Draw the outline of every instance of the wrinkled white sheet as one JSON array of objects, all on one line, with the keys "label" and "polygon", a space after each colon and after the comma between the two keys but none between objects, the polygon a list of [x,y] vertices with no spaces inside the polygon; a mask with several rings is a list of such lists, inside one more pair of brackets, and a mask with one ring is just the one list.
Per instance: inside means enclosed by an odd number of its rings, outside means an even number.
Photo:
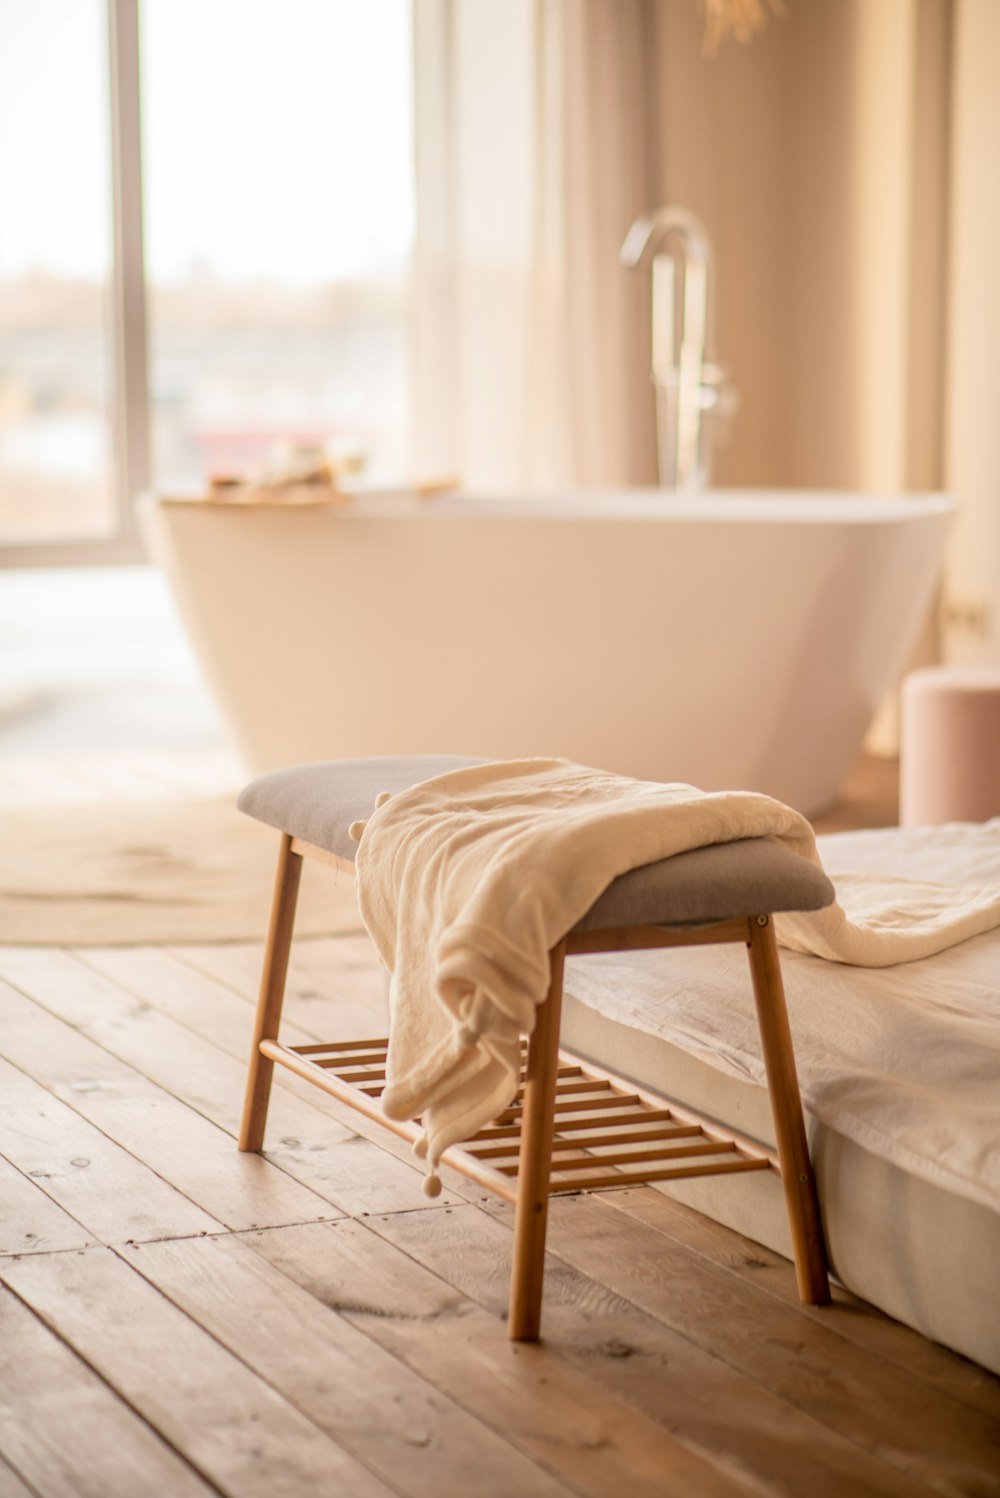
[{"label": "wrinkled white sheet", "polygon": [[[815,1118],[895,1165],[996,1210],[1000,1210],[1000,930],[993,930],[925,959],[890,968],[864,969],[784,950],[782,963],[803,1101]],[[741,948],[712,948],[607,954],[569,960],[566,987],[577,999],[617,1021],[662,1038],[734,1076],[760,1083],[764,1077],[745,956]],[[850,912],[852,877],[907,880],[1000,891],[1000,818],[988,823],[912,830],[893,829],[829,835],[817,840],[821,860]]]}]

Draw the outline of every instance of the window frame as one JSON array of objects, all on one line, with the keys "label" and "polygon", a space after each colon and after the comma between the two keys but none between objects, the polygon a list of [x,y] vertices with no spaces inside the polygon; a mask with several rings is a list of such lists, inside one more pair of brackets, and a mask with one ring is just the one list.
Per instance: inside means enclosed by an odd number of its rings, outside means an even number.
[{"label": "window frame", "polygon": [[150,484],[150,424],[147,321],[144,262],[139,44],[139,0],[106,0],[113,220],[113,249],[110,303],[112,496],[116,523],[114,533],[106,537],[0,544],[0,568],[141,562],[146,559],[134,520],[133,503]]},{"label": "window frame", "polygon": [[108,295],[107,341],[110,373],[108,406],[111,533],[93,537],[68,535],[50,540],[0,541],[0,571],[11,568],[145,563],[148,559],[135,518],[135,502],[152,487],[153,414],[150,393],[148,289],[145,257],[140,35],[140,0],[103,0],[107,47],[112,248]]}]

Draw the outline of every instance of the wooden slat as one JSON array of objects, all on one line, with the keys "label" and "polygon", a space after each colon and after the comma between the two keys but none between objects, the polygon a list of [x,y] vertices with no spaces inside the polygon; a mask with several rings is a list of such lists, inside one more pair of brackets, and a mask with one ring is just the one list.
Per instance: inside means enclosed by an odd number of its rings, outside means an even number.
[{"label": "wooden slat", "polygon": [[[674,1119],[674,1113],[672,1108],[640,1110],[617,1116],[604,1114],[599,1120],[589,1116],[581,1118],[563,1117],[559,1119],[559,1132],[578,1131],[604,1133],[607,1137],[607,1142],[613,1142],[616,1136],[612,1131],[615,1127],[627,1128],[645,1123],[662,1123]],[[515,1136],[519,1133],[519,1123],[489,1125],[477,1134],[472,1142],[484,1141]]]},{"label": "wooden slat", "polygon": [[265,1041],[261,1043],[262,1053],[323,1091],[345,1102],[370,1118],[378,1120],[389,1130],[411,1140],[417,1137],[420,1127],[410,1122],[402,1123],[385,1117],[366,1095],[332,1069],[319,1067],[311,1057],[304,1056],[278,1042]]},{"label": "wooden slat", "polygon": [[[556,1092],[557,1097],[571,1096],[582,1093],[592,1093],[608,1089],[609,1083],[587,1079],[577,1081],[558,1082]],[[563,1069],[560,1069],[559,1075],[563,1075]]]},{"label": "wooden slat", "polygon": [[336,1068],[343,1079],[353,1085],[374,1081],[385,1081],[385,1070],[384,1066],[380,1068],[345,1066],[339,1059],[323,1057],[311,1057],[312,1064],[324,1069],[331,1069]]},{"label": "wooden slat", "polygon": [[[556,1137],[553,1142],[554,1152],[584,1149],[602,1149],[630,1143],[646,1143],[650,1141],[668,1141],[703,1136],[702,1129],[692,1124],[676,1128],[656,1127],[648,1129],[624,1130],[614,1133],[600,1132],[593,1137],[577,1135],[571,1138]],[[508,1143],[495,1145],[465,1145],[466,1152],[482,1159],[501,1158],[517,1153],[519,1131],[516,1131]]]},{"label": "wooden slat", "polygon": [[299,1054],[308,1055],[319,1053],[327,1053],[343,1055],[357,1051],[362,1052],[369,1051],[376,1052],[383,1058],[387,1051],[387,1042],[385,1038],[379,1039],[368,1038],[354,1041],[325,1042],[318,1046],[293,1047]]},{"label": "wooden slat", "polygon": [[[311,1061],[274,1042],[262,1041],[261,1051],[281,1065],[308,1079],[318,1088],[347,1103],[369,1118],[377,1121],[390,1131],[413,1143],[420,1133],[419,1125],[409,1121],[399,1121],[385,1116],[374,1098],[345,1082],[334,1072],[315,1068]],[[464,1155],[460,1148],[453,1148],[443,1152],[442,1161],[477,1183],[495,1191],[506,1200],[512,1199],[505,1184],[496,1174],[471,1157]],[[439,1206],[451,1205],[451,1198],[443,1193],[435,1199]]]},{"label": "wooden slat", "polygon": [[615,1173],[601,1172],[567,1181],[552,1180],[552,1193],[570,1190],[576,1192],[601,1190],[637,1182],[663,1181],[770,1169],[767,1160],[740,1158],[723,1162],[686,1166],[650,1167],[634,1171]]},{"label": "wooden slat", "polygon": [[[563,1103],[555,1102],[554,1107],[555,1114],[570,1114],[585,1113],[602,1114],[606,1111],[633,1107],[639,1101],[636,1095],[603,1091],[584,1098],[577,1097]],[[501,1121],[508,1121],[518,1116],[521,1111],[521,1104],[515,1104],[500,1116]]]},{"label": "wooden slat", "polygon": [[[690,1123],[698,1125],[708,1137],[730,1139],[749,1152],[765,1155],[777,1170],[777,1155],[775,1151],[727,1126],[723,1127],[705,1119],[694,1110],[672,1101],[666,1115],[679,1123]],[[636,1086],[634,1090],[642,1102],[650,1109],[649,1119],[659,1115],[657,1111],[662,1107],[663,1099],[652,1091]],[[614,1073],[589,1061],[586,1068],[594,1076],[605,1077],[613,1083],[620,1081]]]},{"label": "wooden slat", "polygon": [[[630,1130],[629,1125],[634,1119],[617,1119],[613,1117],[594,1122],[560,1119],[560,1135],[575,1130],[579,1131],[575,1138],[561,1138],[557,1135],[553,1147],[557,1149],[611,1146],[624,1142],[676,1138],[705,1134],[699,1125],[684,1125],[677,1128],[655,1124],[647,1129],[639,1126]],[[472,1143],[499,1139],[516,1140],[520,1132],[517,1124],[481,1131]],[[649,1118],[671,1121],[673,1117],[671,1110],[652,1111],[635,1116],[643,1121]],[[488,1148],[483,1150],[483,1158],[488,1157],[491,1152]],[[620,1125],[620,1129],[612,1129],[611,1125]]]},{"label": "wooden slat", "polygon": [[[342,1066],[345,1070],[374,1064],[384,1066],[386,1059],[386,1049],[381,1051],[375,1050],[363,1052],[352,1057],[349,1061],[340,1056],[336,1059],[336,1064]],[[320,1042],[307,1045],[294,1045],[289,1047],[301,1055],[309,1056],[316,1060],[329,1052],[329,1044]]]},{"label": "wooden slat", "polygon": [[[553,1180],[552,1191],[602,1190],[630,1182],[652,1182],[772,1168],[774,1155],[758,1146],[740,1143],[744,1158],[722,1162],[708,1158],[738,1146],[718,1125],[707,1129],[700,1123],[687,1126],[706,1141],[702,1147],[679,1151],[654,1151],[608,1159],[597,1156],[584,1162],[593,1172],[566,1180]],[[588,1065],[567,1058],[566,1063],[579,1071],[582,1081],[567,1084],[573,1096],[552,1104],[559,1133],[567,1127],[592,1129],[615,1123],[616,1109],[629,1110],[620,1116],[629,1124],[674,1117],[672,1108],[656,1108],[654,1095],[629,1091],[626,1084],[604,1070],[594,1079]],[[379,1086],[360,1085],[367,1073],[343,1069],[337,1057],[262,1040],[261,1052],[374,1119],[379,1119],[403,1137],[415,1139],[419,1130],[416,1125],[387,1120],[375,1103],[384,1089],[384,1074],[379,1073]],[[522,1102],[518,1100],[489,1131],[481,1131],[467,1150],[464,1144],[448,1151],[443,1158],[468,1177],[508,1200],[519,1175]],[[483,1151],[482,1141],[506,1132],[518,1143],[509,1149]],[[574,1146],[596,1148],[619,1139],[606,1128],[594,1138],[575,1139]],[[706,1157],[701,1164],[677,1164],[681,1158]],[[488,1162],[517,1154],[507,1166]],[[627,1162],[630,1170],[607,1169]]]},{"label": "wooden slat", "polygon": [[[490,1147],[464,1145],[465,1151],[472,1158],[484,1161],[511,1158],[516,1158],[520,1147],[520,1130],[507,1144]],[[569,1141],[553,1140],[553,1150],[570,1147]],[[578,1147],[574,1140],[572,1147]]]},{"label": "wooden slat", "polygon": [[[735,1146],[730,1143],[707,1142],[685,1146],[667,1151],[662,1148],[651,1150],[624,1150],[606,1153],[581,1155],[568,1158],[554,1154],[552,1166],[553,1174],[601,1166],[625,1164],[641,1164],[655,1161],[664,1163],[676,1159],[718,1155],[722,1152],[735,1150]],[[579,1141],[573,1140],[572,1147],[579,1147]],[[497,1167],[504,1172],[509,1167]]]}]

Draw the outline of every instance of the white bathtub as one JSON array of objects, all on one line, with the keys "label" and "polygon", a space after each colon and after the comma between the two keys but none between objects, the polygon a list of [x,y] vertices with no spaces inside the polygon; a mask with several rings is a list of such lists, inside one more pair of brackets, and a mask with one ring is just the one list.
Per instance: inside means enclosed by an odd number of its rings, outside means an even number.
[{"label": "white bathtub", "polygon": [[952,504],[942,495],[877,499],[860,495],[722,490],[689,500],[660,491],[630,491],[538,499],[364,497],[346,507],[253,507],[146,498],[139,519],[151,554],[164,568],[210,684],[251,773],[298,761],[375,754],[450,752],[495,757],[558,755],[643,778],[764,791],[814,815],[832,801],[925,616],[939,572]]}]

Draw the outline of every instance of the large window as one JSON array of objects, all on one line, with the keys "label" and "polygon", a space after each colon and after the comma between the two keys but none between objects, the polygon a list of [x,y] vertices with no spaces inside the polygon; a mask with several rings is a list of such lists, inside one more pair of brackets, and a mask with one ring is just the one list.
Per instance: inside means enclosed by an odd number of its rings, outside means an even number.
[{"label": "large window", "polygon": [[408,452],[407,305],[413,224],[410,0],[0,0],[0,433],[0,539],[9,557],[38,558],[40,545],[59,543],[67,556],[112,554],[129,528],[129,506],[139,487],[198,487],[214,472],[253,471],[296,445],[320,446],[362,462],[373,479],[404,474]]},{"label": "large window", "polygon": [[107,51],[102,0],[0,0],[0,543],[108,537],[116,527],[110,427],[112,368],[109,310],[113,260]]}]

